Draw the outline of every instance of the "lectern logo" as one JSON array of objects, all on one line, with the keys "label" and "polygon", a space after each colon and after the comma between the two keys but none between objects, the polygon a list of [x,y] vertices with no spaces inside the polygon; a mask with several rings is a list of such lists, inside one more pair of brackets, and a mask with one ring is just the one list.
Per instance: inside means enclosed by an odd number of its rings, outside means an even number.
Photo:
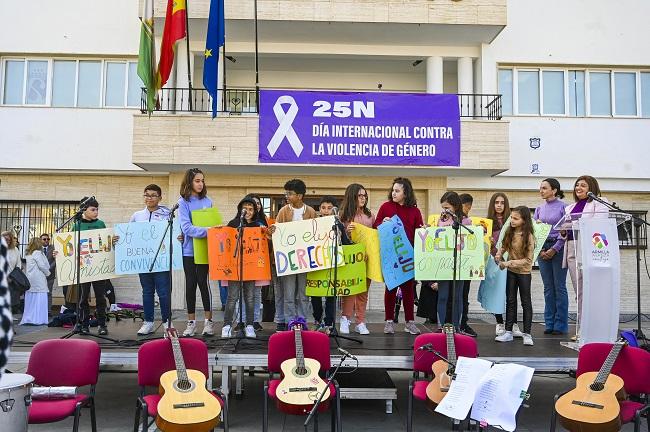
[{"label": "lectern logo", "polygon": [[603,249],[607,247],[609,243],[605,235],[606,234],[595,232],[592,236],[592,241],[595,247],[599,249]]}]

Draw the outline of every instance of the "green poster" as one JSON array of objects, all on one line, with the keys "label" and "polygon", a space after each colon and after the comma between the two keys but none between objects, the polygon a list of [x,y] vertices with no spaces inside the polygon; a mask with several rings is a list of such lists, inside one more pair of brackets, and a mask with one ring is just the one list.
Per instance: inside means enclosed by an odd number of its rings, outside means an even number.
[{"label": "green poster", "polygon": [[[535,241],[535,247],[533,257],[533,263],[535,263],[548,236],[552,228],[551,224],[540,223],[534,222],[533,225]],[[505,233],[510,227],[510,218],[508,218],[504,224],[499,236],[497,243],[497,250],[501,247]]]},{"label": "green poster", "polygon": [[338,289],[335,294],[332,282],[334,278],[334,268],[315,271],[307,274],[306,296],[349,296],[367,291],[366,278],[366,271],[365,248],[364,244],[342,245],[345,265],[337,268],[337,282],[335,285]]},{"label": "green poster", "polygon": [[[192,223],[194,226],[205,227],[214,227],[222,224],[222,218],[220,213],[217,208],[213,207],[204,209],[192,211]],[[194,258],[194,262],[197,264],[208,264],[208,254],[207,237],[205,238],[193,238]]]},{"label": "green poster", "polygon": [[[414,245],[415,259],[415,280],[432,280],[436,281],[447,280],[453,280],[453,267],[454,231],[452,227],[429,227],[416,230]],[[473,235],[461,229],[458,242],[459,246],[457,264],[457,280],[483,280],[485,276],[484,245],[484,232],[481,226],[472,225],[468,227],[473,231]]]}]

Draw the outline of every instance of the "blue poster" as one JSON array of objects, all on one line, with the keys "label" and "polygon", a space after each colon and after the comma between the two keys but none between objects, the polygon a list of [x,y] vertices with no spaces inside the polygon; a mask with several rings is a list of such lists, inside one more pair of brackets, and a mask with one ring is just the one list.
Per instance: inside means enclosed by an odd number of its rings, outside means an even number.
[{"label": "blue poster", "polygon": [[405,232],[401,219],[396,215],[388,221],[381,224],[378,228],[380,247],[381,262],[384,281],[388,289],[391,290],[404,283],[414,278],[414,250]]},{"label": "blue poster", "polygon": [[505,313],[506,292],[506,287],[507,269],[501,270],[494,260],[494,257],[490,256],[487,262],[485,279],[480,283],[477,300],[485,310],[494,314],[501,314]]},{"label": "blue poster", "polygon": [[[118,224],[114,227],[115,235],[120,237],[115,247],[115,274],[130,274],[149,273],[150,267],[167,226],[166,222],[158,222],[137,222]],[[173,270],[182,269],[182,244],[176,239],[181,232],[179,225],[175,220],[173,227],[172,241],[173,253]],[[169,236],[167,233],[165,240],[156,260],[152,272],[168,271],[169,267]]]}]

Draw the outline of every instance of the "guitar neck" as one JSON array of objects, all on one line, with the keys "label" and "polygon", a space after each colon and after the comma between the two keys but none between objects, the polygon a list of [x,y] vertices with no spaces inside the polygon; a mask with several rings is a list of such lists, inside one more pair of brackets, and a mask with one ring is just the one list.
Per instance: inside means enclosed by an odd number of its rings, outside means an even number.
[{"label": "guitar neck", "polygon": [[[455,349],[455,348],[454,332],[452,328],[450,331],[446,331],[446,337],[447,353],[448,359],[450,363],[455,364],[457,360],[457,357]],[[451,364],[450,367],[454,367]]]},{"label": "guitar neck", "polygon": [[604,363],[600,369],[594,382],[594,384],[598,384],[602,385],[606,382],[608,377],[619,354],[625,344],[624,342],[617,342],[613,346]]},{"label": "guitar neck", "polygon": [[296,356],[297,370],[300,374],[306,370],[305,365],[303,347],[301,335],[301,330],[299,326],[294,327],[295,344],[296,350]]},{"label": "guitar neck", "polygon": [[174,337],[170,337],[174,358],[175,363],[179,382],[188,382],[188,377],[179,341],[177,337],[173,336]]}]

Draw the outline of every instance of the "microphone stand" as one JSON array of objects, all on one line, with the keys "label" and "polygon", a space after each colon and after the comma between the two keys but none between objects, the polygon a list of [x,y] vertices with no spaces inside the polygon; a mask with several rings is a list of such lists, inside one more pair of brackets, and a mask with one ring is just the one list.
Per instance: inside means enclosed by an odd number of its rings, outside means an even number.
[{"label": "microphone stand", "polygon": [[[332,229],[334,232],[334,266],[333,271],[334,275],[333,279],[334,291],[334,313],[331,332],[330,330],[329,336],[335,339],[337,347],[340,347],[339,338],[342,339],[355,342],[362,345],[363,341],[359,338],[355,338],[350,336],[341,336],[337,329],[336,322],[336,318],[338,314],[338,289],[337,285],[338,281],[338,250],[340,237],[338,216],[335,212],[334,216],[335,220]],[[332,285],[331,280],[329,285]]]},{"label": "microphone stand", "polygon": [[[455,309],[455,296],[457,277],[458,255],[458,241],[460,233],[461,228],[466,230],[469,234],[474,234],[474,231],[462,224],[462,220],[459,220],[458,216],[454,213],[450,211],[444,212],[453,219],[452,227],[454,230],[454,239],[453,262],[453,272],[452,285],[450,290],[452,309],[452,325],[454,320],[453,318]],[[461,317],[459,317],[459,324],[462,317],[462,311],[460,311]]]},{"label": "microphone stand", "polygon": [[640,257],[640,238],[641,228],[643,225],[650,226],[650,224],[636,216],[630,212],[622,210],[614,203],[610,203],[591,193],[590,198],[604,205],[610,209],[619,212],[630,215],[635,229],[636,274],[637,308],[637,329],[635,329],[637,340],[643,340],[646,347],[648,346],[647,339],[642,330],[641,325],[642,316],[641,309],[641,290],[640,267],[641,258]]},{"label": "microphone stand", "polygon": [[[305,432],[306,431],[311,420],[317,412],[318,408],[321,403],[326,392],[322,391],[315,402],[304,423]],[[338,364],[332,373],[330,373],[326,381],[326,389],[329,389],[330,385],[334,379],[339,370],[342,366],[344,362],[349,356],[346,352],[341,358]]]},{"label": "microphone stand", "polygon": [[169,300],[168,309],[168,321],[167,319],[168,328],[173,328],[172,310],[171,306],[172,296],[172,283],[173,279],[172,275],[173,261],[173,223],[177,206],[175,206],[170,210],[166,227],[152,262],[149,268],[149,272],[151,273],[153,269],[158,256],[162,248],[167,233],[169,232],[169,256],[168,279],[168,302]]},{"label": "microphone stand", "polygon": [[[81,334],[81,313],[80,302],[82,294],[82,287],[80,281],[80,269],[81,265],[80,258],[80,236],[81,228],[80,224],[82,217],[82,215],[88,206],[86,201],[82,201],[77,211],[69,218],[56,228],[56,232],[60,232],[65,227],[74,220],[73,228],[75,233],[75,266],[76,268],[75,283],[77,287],[76,304],[75,310],[76,314],[75,324],[72,330],[66,334],[60,337],[60,339],[67,339],[77,334]],[[110,341],[114,343],[119,344],[118,340],[105,336],[90,333],[82,335]]]},{"label": "microphone stand", "polygon": [[[439,352],[430,347],[423,347],[421,348],[433,354],[440,359],[449,365],[454,371],[456,367],[456,363],[451,361]],[[456,374],[452,373],[454,377],[455,375]]]}]

